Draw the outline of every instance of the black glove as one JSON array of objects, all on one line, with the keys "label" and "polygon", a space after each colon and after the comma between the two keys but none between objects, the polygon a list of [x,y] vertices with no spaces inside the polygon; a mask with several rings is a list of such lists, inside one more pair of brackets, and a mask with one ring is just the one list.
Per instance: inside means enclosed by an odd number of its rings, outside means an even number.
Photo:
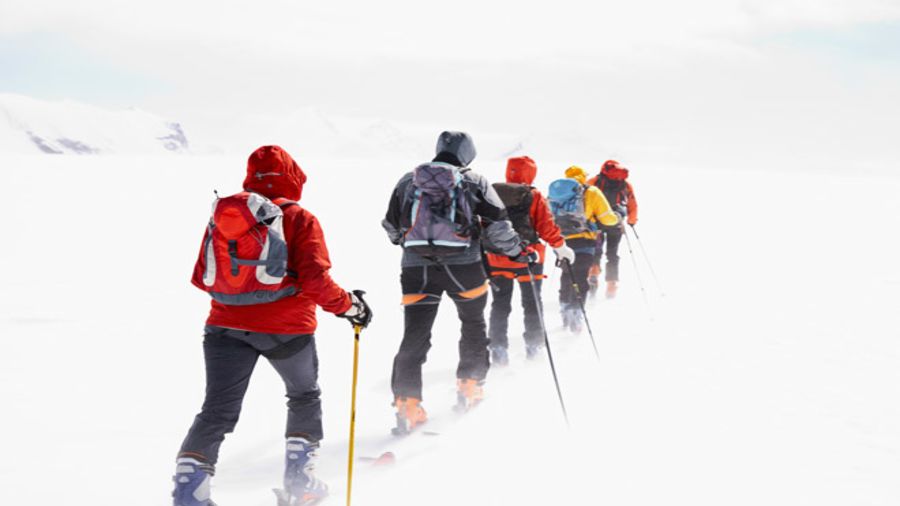
[{"label": "black glove", "polygon": [[343,313],[336,316],[347,319],[352,325],[364,328],[371,322],[373,315],[370,307],[365,301],[363,297],[365,292],[361,290],[354,290],[350,293],[351,303],[351,307]]}]

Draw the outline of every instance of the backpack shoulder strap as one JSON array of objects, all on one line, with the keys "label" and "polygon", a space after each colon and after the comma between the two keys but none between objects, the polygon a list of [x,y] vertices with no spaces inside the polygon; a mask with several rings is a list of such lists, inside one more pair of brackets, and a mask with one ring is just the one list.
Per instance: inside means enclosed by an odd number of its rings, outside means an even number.
[{"label": "backpack shoulder strap", "polygon": [[298,202],[290,200],[286,198],[281,197],[271,200],[283,210],[295,205],[299,206]]}]

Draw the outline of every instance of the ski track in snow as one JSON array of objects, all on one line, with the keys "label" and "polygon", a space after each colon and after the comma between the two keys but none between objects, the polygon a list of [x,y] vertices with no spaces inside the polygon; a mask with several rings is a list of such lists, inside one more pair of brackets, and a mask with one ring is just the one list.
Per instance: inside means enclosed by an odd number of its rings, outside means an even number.
[{"label": "ski track in snow", "polygon": [[[551,276],[543,291],[552,345],[572,426],[566,430],[546,360],[525,364],[520,309],[515,305],[510,327],[511,367],[490,373],[484,404],[461,418],[452,415],[458,324],[450,301],[443,301],[425,371],[425,402],[439,435],[391,438],[390,366],[402,332],[399,284],[399,249],[389,244],[379,225],[393,183],[419,160],[365,161],[312,159],[293,153],[309,176],[302,203],[323,223],[339,284],[366,289],[377,316],[362,337],[357,429],[358,457],[395,451],[397,464],[380,469],[357,461],[353,504],[405,504],[814,505],[895,505],[900,503],[900,341],[898,243],[900,177],[797,174],[691,170],[674,173],[661,168],[635,167],[632,176],[643,215],[638,228],[667,296],[661,298],[644,263],[641,270],[655,319],[650,322],[623,242],[620,298],[590,302],[589,311],[601,356],[598,362],[586,336],[561,332],[556,297],[559,270],[546,266]],[[169,503],[174,457],[204,394],[201,336],[209,299],[188,283],[213,194],[238,191],[244,168],[243,157],[72,157],[4,156],[0,182],[8,191],[0,206],[6,237],[0,256],[4,268],[0,285],[0,390],[5,406],[0,435],[0,504],[44,505],[52,495],[70,504],[153,506]],[[281,485],[284,412],[283,385],[269,366],[260,362],[247,395],[240,423],[223,445],[212,497],[223,506],[274,505],[270,488]],[[321,312],[318,339],[326,432],[318,473],[333,489],[329,505],[344,502],[353,332],[345,322]],[[541,190],[569,164],[538,160]],[[504,162],[479,160],[472,166],[495,181],[502,177]],[[863,195],[860,207],[847,206],[852,195]]]}]

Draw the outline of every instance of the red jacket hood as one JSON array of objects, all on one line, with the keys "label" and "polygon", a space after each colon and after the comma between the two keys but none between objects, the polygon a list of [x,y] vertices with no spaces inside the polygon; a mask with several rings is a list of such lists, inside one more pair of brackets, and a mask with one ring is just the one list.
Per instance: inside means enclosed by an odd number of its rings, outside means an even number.
[{"label": "red jacket hood", "polygon": [[604,167],[601,171],[601,173],[608,178],[614,180],[624,180],[628,178],[629,173],[628,169],[622,167],[610,168]]},{"label": "red jacket hood", "polygon": [[303,186],[306,181],[306,176],[300,167],[288,153],[279,146],[261,146],[250,155],[247,166],[247,175],[243,184],[245,190],[258,193],[270,199],[285,198],[295,201],[300,201]]},{"label": "red jacket hood", "polygon": [[626,180],[629,174],[628,170],[615,160],[608,160],[602,165],[601,173],[609,179],[618,180]]},{"label": "red jacket hood", "polygon": [[507,163],[506,176],[507,183],[515,183],[531,185],[536,177],[537,168],[536,163],[529,157],[523,156],[510,158]]}]

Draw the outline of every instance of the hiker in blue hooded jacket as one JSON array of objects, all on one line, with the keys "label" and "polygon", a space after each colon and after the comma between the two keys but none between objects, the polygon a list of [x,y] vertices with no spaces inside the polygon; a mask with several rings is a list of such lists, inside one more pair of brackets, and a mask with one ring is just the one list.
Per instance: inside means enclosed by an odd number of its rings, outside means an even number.
[{"label": "hiker in blue hooded jacket", "polygon": [[424,423],[427,418],[422,405],[422,370],[430,345],[432,328],[442,296],[445,291],[456,306],[461,325],[457,374],[457,407],[467,410],[483,398],[483,383],[490,365],[484,313],[489,285],[482,258],[481,238],[486,239],[494,252],[527,261],[529,255],[508,219],[504,205],[486,178],[471,171],[468,167],[475,157],[476,151],[471,137],[466,133],[445,131],[438,138],[435,158],[403,176],[392,192],[383,225],[392,243],[403,246],[401,281],[405,319],[404,335],[393,365],[392,386],[397,414],[395,433],[404,433]]}]

